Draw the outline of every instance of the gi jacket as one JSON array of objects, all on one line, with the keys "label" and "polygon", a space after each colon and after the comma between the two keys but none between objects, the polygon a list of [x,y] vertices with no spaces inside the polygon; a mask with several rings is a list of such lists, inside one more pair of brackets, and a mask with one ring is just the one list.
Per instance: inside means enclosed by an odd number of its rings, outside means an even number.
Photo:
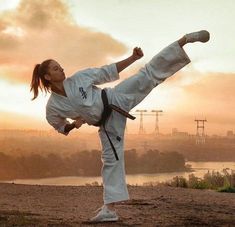
[{"label": "gi jacket", "polygon": [[103,105],[101,97],[101,89],[94,85],[103,84],[109,82],[119,79],[119,75],[117,71],[116,64],[109,64],[111,65],[106,65],[99,68],[90,68],[80,71],[76,72],[73,76],[66,78],[63,82],[64,87],[67,97],[58,94],[54,92],[52,92],[46,106],[46,118],[49,124],[55,128],[58,132],[65,135],[69,134],[64,132],[65,125],[70,122],[65,118],[75,119],[80,117],[86,121],[89,125],[93,125],[99,121],[101,117],[103,110]]}]

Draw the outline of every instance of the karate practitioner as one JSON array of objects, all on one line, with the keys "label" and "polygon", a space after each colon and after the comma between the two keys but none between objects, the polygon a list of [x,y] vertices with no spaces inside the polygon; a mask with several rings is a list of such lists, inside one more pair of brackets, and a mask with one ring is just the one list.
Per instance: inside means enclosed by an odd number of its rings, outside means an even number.
[{"label": "karate practitioner", "polygon": [[[114,203],[129,199],[125,178],[124,155],[124,134],[126,123],[126,117],[129,117],[127,113],[144,99],[150,92],[154,88],[190,62],[189,58],[182,47],[187,43],[200,42],[207,42],[210,36],[207,31],[204,30],[187,34],[164,49],[134,75],[123,81],[113,88],[107,88],[102,90],[94,85],[101,84],[119,79],[119,73],[135,61],[143,57],[143,53],[141,48],[134,48],[132,55],[125,60],[98,68],[90,68],[77,72],[70,77],[66,78],[64,70],[59,63],[54,60],[50,59],[36,65],[33,72],[31,86],[31,90],[34,94],[33,100],[38,96],[38,88],[51,93],[46,108],[46,118],[49,124],[60,133],[67,135],[74,128],[79,128],[84,124],[99,126],[99,135],[102,146],[102,175],[104,192],[103,194],[104,204],[100,209],[96,216],[90,219],[95,222],[116,221],[119,219],[114,209]],[[121,109],[121,113],[111,108],[110,103]],[[75,120],[71,124],[67,118]]]}]

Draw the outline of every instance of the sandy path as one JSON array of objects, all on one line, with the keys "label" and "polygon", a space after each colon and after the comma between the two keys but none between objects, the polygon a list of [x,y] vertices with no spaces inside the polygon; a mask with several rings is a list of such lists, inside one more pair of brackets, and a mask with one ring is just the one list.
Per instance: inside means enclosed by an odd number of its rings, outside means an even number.
[{"label": "sandy path", "polygon": [[208,190],[200,190],[176,188],[163,186],[147,187],[140,187],[130,186],[129,189],[131,200],[117,204],[116,208],[120,217],[120,222],[104,224],[100,223],[95,225],[88,222],[89,218],[95,214],[92,212],[102,205],[102,186],[95,187],[79,186],[75,187],[67,186],[37,186],[10,184],[0,184],[0,226],[11,226],[15,224],[18,226],[235,226],[235,195],[231,193],[220,193]]}]

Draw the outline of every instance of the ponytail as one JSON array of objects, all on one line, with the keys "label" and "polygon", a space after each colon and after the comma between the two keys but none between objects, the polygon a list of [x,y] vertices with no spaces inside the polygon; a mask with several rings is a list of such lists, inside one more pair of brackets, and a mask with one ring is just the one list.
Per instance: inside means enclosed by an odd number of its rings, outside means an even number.
[{"label": "ponytail", "polygon": [[42,92],[44,89],[45,93],[50,92],[50,82],[46,79],[45,79],[44,75],[47,74],[48,69],[49,65],[52,60],[53,59],[49,59],[47,60],[46,60],[40,64],[36,64],[34,69],[33,72],[32,79],[30,87],[30,91],[33,91],[34,95],[35,96],[31,99],[33,100],[37,98],[38,94],[38,89],[39,87]]},{"label": "ponytail", "polygon": [[33,89],[34,97],[31,99],[33,100],[37,98],[38,94],[38,88],[40,85],[40,79],[38,75],[39,75],[39,70],[40,64],[37,64],[34,69],[33,72],[32,78],[30,91],[32,91]]}]

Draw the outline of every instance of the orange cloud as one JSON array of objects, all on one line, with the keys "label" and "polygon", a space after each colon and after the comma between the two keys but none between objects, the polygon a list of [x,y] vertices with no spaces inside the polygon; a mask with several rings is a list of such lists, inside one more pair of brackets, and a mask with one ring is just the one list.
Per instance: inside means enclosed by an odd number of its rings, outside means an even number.
[{"label": "orange cloud", "polygon": [[7,11],[0,14],[0,77],[29,83],[34,65],[48,58],[53,58],[57,60],[64,66],[65,70],[69,74],[82,68],[92,66],[98,66],[109,63],[108,60],[111,57],[116,57],[124,54],[127,49],[125,45],[114,39],[109,35],[86,28],[80,26],[75,23],[70,14],[67,6],[60,0],[55,0],[51,1],[47,0],[36,0],[32,1],[28,0],[22,0],[19,5],[15,10]]},{"label": "orange cloud", "polygon": [[206,74],[197,72],[197,76],[201,79],[199,79],[190,84],[182,86],[182,88],[185,94],[183,100],[179,101],[178,107],[175,111],[180,115],[184,115],[185,114],[197,117],[206,117],[208,121],[208,127],[215,127],[217,124],[217,131],[221,127],[227,127],[227,129],[231,129],[235,128],[235,107],[234,103],[235,91],[234,87],[235,81],[235,73],[206,73]]},{"label": "orange cloud", "polygon": [[216,100],[221,101],[229,102],[234,100],[235,91],[234,87],[235,81],[235,73],[205,73],[201,80],[196,83],[191,84],[187,86],[185,86],[185,90],[190,93],[192,94],[196,94],[201,97],[209,97]]}]

